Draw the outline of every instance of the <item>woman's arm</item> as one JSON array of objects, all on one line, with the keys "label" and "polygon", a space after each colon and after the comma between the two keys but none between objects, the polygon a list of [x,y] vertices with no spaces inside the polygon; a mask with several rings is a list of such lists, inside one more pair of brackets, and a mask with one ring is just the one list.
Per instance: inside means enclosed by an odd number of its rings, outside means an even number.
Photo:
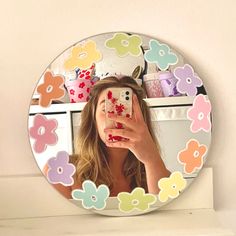
[{"label": "woman's arm", "polygon": [[160,190],[158,186],[158,182],[161,178],[168,177],[169,177],[171,173],[170,172],[165,166],[163,161],[160,156],[158,152],[154,153],[147,153],[147,159],[149,159],[151,161],[144,163],[145,167],[148,192],[154,194],[158,194]]},{"label": "woman's arm", "polygon": [[128,139],[125,141],[111,142],[107,141],[106,144],[107,146],[112,147],[126,148],[130,150],[136,157],[139,161],[143,163],[145,167],[148,189],[149,193],[157,194],[160,191],[158,185],[158,181],[162,178],[167,177],[171,174],[165,166],[163,161],[160,156],[159,151],[150,133],[147,125],[144,120],[136,95],[133,95],[133,104],[134,114],[132,118],[130,118],[109,114],[108,117],[116,122],[119,122],[125,125],[125,129],[107,129],[104,131],[115,136],[120,136]]}]

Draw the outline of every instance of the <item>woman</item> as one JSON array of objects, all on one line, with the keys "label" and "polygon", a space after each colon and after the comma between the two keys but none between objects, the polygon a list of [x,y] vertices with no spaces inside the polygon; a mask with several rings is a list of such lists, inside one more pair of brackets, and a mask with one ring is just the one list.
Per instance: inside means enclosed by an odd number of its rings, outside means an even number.
[{"label": "woman", "polygon": [[[81,124],[78,137],[75,144],[75,155],[71,156],[71,161],[76,167],[76,173],[74,176],[74,185],[70,187],[66,187],[59,184],[54,186],[65,196],[71,199],[71,190],[81,187],[84,180],[91,180],[97,185],[104,184],[108,186],[110,190],[110,196],[116,196],[120,192],[130,192],[136,187],[142,187],[147,192],[155,194],[159,193],[158,184],[159,179],[169,176],[170,172],[166,168],[161,158],[160,153],[159,145],[152,130],[149,109],[144,100],[144,93],[142,88],[138,86],[133,78],[125,76],[119,79],[115,77],[108,77],[96,83],[91,91],[89,100],[83,110],[81,116]],[[105,129],[105,104],[106,88],[129,87],[133,90],[133,113],[131,118],[118,116],[109,113],[108,118],[124,125],[125,129]],[[124,137],[124,141],[111,142],[106,140],[106,134]]]}]

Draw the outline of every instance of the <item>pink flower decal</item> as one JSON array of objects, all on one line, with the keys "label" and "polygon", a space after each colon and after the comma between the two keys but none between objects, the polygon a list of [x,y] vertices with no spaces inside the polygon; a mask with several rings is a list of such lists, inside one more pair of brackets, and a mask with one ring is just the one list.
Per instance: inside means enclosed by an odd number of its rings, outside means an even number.
[{"label": "pink flower decal", "polygon": [[211,106],[210,101],[207,101],[204,95],[200,94],[201,95],[196,96],[193,103],[193,106],[188,110],[187,115],[188,119],[192,120],[191,127],[190,125],[190,130],[194,133],[198,132],[198,131],[202,130],[206,132],[209,132],[211,128],[210,115],[211,110]]},{"label": "pink flower decal", "polygon": [[70,186],[74,184],[74,181],[73,176],[76,170],[74,165],[70,163],[69,162],[69,157],[68,153],[64,151],[59,151],[61,152],[58,152],[56,157],[53,157],[48,160],[48,163],[49,169],[47,173],[47,177],[49,182],[53,184],[57,184],[59,183],[65,186]]},{"label": "pink flower decal", "polygon": [[206,153],[207,149],[208,148],[204,145],[200,145],[198,141],[193,139],[192,139],[188,141],[188,142],[185,149],[179,152],[178,157],[177,157],[180,163],[183,164],[184,164],[184,169],[185,173],[189,174],[193,173],[196,169],[201,169],[201,168],[203,164],[203,158]]},{"label": "pink flower decal", "polygon": [[33,127],[30,128],[29,133],[30,137],[36,140],[33,146],[35,152],[37,153],[41,153],[46,150],[47,145],[55,145],[57,142],[58,138],[55,132],[55,131],[57,127],[57,121],[54,119],[48,119],[44,116],[40,114],[36,114],[34,118]]}]

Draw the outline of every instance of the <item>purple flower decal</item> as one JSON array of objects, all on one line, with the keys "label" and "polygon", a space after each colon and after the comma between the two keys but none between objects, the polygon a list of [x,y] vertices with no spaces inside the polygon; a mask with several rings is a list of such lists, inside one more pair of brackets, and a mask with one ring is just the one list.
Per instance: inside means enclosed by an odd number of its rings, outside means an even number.
[{"label": "purple flower decal", "polygon": [[204,95],[200,94],[194,99],[193,106],[189,109],[187,113],[187,117],[192,121],[190,128],[190,130],[194,133],[199,132],[197,131],[204,130],[205,132],[209,132],[211,128],[210,115],[211,109],[211,105],[210,101],[207,101]]},{"label": "purple flower decal", "polygon": [[197,93],[197,87],[199,87],[203,84],[201,80],[194,71],[192,67],[188,64],[186,64],[182,67],[177,67],[174,71],[174,75],[178,80],[176,85],[177,89],[180,93],[185,93],[189,96],[195,96]]},{"label": "purple flower decal", "polygon": [[53,157],[48,160],[48,165],[49,169],[47,173],[47,177],[49,182],[53,184],[57,184],[59,183],[65,186],[70,186],[74,184],[74,181],[73,176],[76,170],[75,171],[75,167],[73,164],[69,163],[69,157],[68,153],[64,151],[59,151],[61,152],[58,152],[56,157]]},{"label": "purple flower decal", "polygon": [[55,130],[57,127],[57,121],[54,119],[48,119],[44,116],[40,114],[36,114],[34,118],[33,125],[29,130],[29,134],[31,138],[35,139],[35,142],[33,146],[35,152],[37,153],[41,153],[46,150],[47,145],[55,145],[57,142],[58,138],[55,132]]}]

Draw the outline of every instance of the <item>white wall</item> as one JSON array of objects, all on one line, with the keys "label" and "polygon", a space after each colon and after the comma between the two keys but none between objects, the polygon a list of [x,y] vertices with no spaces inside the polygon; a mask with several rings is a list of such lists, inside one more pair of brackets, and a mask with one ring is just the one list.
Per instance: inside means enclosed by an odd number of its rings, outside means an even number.
[{"label": "white wall", "polygon": [[236,111],[235,106],[236,86],[234,70],[235,66],[236,38],[236,1],[232,0],[200,0],[196,1],[184,0],[139,0],[133,1],[121,0],[117,1],[103,0],[87,0],[81,1],[77,0],[26,0],[22,1],[12,0],[0,0],[0,78],[1,82],[0,91],[0,103],[2,111],[0,115],[0,178],[7,176],[20,176],[40,174],[39,170],[34,160],[29,144],[27,130],[27,120],[29,104],[34,87],[44,70],[55,57],[65,49],[74,43],[86,37],[105,32],[116,31],[128,31],[146,34],[157,38],[171,45],[182,53],[193,66],[204,81],[209,96],[213,105],[213,136],[211,149],[208,158],[207,165],[214,168],[214,182],[215,208],[224,223],[236,231],[236,226],[232,223],[236,217],[236,179],[235,174],[236,158],[235,151],[236,127],[235,123]]}]

